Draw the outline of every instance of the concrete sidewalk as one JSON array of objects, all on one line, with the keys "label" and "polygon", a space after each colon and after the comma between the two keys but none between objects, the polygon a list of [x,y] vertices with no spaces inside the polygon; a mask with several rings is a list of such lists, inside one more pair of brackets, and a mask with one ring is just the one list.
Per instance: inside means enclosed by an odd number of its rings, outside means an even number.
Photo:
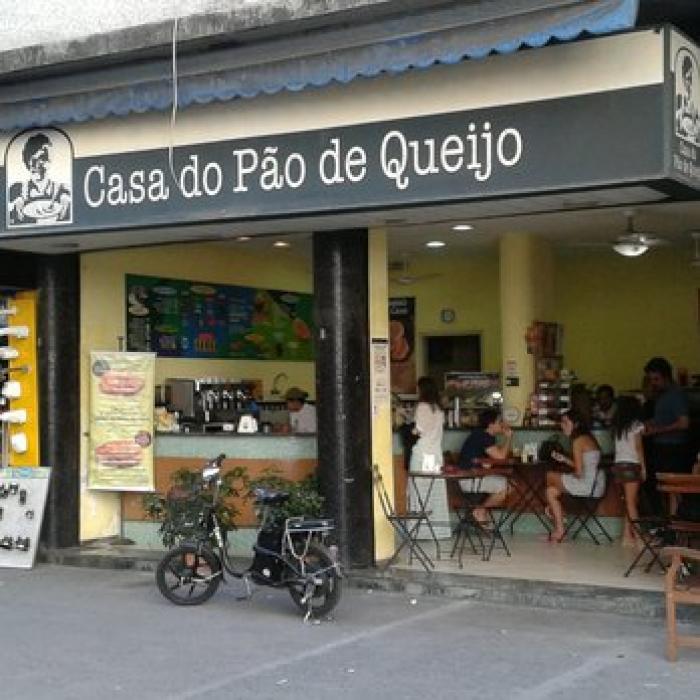
[{"label": "concrete sidewalk", "polygon": [[[395,566],[384,572],[378,569],[345,570],[347,587],[402,593],[412,596],[426,595],[454,599],[470,599],[475,601],[577,611],[606,612],[650,618],[662,618],[665,613],[664,595],[660,591],[642,590],[626,587],[598,586],[527,579],[476,575],[463,571],[439,571],[429,575],[418,567]],[[106,541],[78,548],[42,552],[41,561],[60,565],[104,569],[129,569],[137,571],[154,571],[163,552],[136,549],[132,546],[111,545]],[[684,609],[679,611],[681,619],[700,620],[700,610]],[[241,560],[239,564],[243,568],[249,561]]]},{"label": "concrete sidewalk", "polygon": [[172,606],[157,592],[151,572],[84,569],[41,564],[33,571],[0,571],[3,622],[0,632],[5,672],[0,692],[2,699],[63,700],[130,698],[149,700],[158,698],[185,699],[358,699],[493,698],[588,700],[592,697],[643,700],[696,698],[700,684],[700,653],[685,651],[676,665],[665,662],[663,628],[659,621],[630,617],[492,605],[473,601],[348,589],[331,622],[304,624],[286,592],[259,588],[252,600],[237,600],[235,587],[223,586],[208,603],[191,609]]}]

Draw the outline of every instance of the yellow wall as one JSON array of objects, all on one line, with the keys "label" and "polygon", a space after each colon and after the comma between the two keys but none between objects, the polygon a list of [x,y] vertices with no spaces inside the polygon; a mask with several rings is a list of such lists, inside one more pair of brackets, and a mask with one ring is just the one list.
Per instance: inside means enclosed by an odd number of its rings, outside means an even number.
[{"label": "yellow wall", "polygon": [[[423,338],[428,335],[461,335],[475,333],[482,333],[482,370],[501,372],[501,347],[499,281],[499,263],[497,251],[487,253],[474,253],[467,255],[455,255],[449,252],[411,260],[410,275],[437,274],[434,278],[424,279],[409,285],[390,284],[390,297],[408,296],[416,298],[416,328],[417,334],[416,353],[417,368],[419,375],[425,371]],[[456,313],[455,322],[447,324],[440,320],[440,310],[451,307]],[[389,278],[396,277],[401,273],[392,273]]]},{"label": "yellow wall", "polygon": [[619,389],[639,388],[644,362],[654,355],[665,355],[675,367],[682,366],[696,373],[700,372],[700,327],[698,321],[698,290],[700,286],[700,271],[690,266],[690,253],[683,248],[654,249],[639,258],[625,258],[607,250],[578,254],[558,255],[555,282],[557,292],[555,318],[564,324],[564,349],[566,364],[573,369],[582,380],[589,383],[609,383]]},{"label": "yellow wall", "polygon": [[[208,243],[133,249],[83,254],[81,261],[81,433],[88,432],[88,380],[89,352],[93,350],[118,349],[118,336],[124,335],[124,295],[125,274],[129,273],[190,279],[215,283],[230,283],[276,289],[310,292],[312,283],[309,262],[287,251],[277,250],[267,255],[250,253],[238,246]],[[269,393],[273,376],[283,371],[288,377],[287,387],[294,385],[302,386],[313,394],[315,383],[313,363],[224,360],[195,360],[163,358],[156,361],[156,383],[168,377],[188,377],[213,376],[263,379],[265,393]],[[85,488],[87,441],[84,437],[81,447],[81,460],[83,479],[81,506],[81,540],[119,534],[120,520],[118,496],[110,493],[88,492]]]},{"label": "yellow wall", "polygon": [[[382,387],[386,390],[390,389],[389,366],[384,375],[377,373],[373,357],[370,356],[370,366],[372,401],[371,450],[372,464],[378,467],[385,486],[389,495],[394,493],[391,401],[389,396],[376,396]],[[385,341],[388,361],[388,287],[387,264],[387,234],[385,229],[374,229],[369,231],[368,248],[369,274],[369,332],[370,342],[377,339]],[[373,491],[373,509],[375,552],[375,558],[379,561],[389,558],[393,552],[394,546],[393,530],[383,513],[376,487]]]}]

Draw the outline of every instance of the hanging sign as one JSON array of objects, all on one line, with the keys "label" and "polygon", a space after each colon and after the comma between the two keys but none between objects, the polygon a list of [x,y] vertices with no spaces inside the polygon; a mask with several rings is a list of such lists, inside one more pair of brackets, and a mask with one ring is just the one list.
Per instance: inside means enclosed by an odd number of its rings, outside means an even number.
[{"label": "hanging sign", "polygon": [[149,353],[91,352],[90,357],[90,416],[88,470],[88,488],[117,491],[153,491],[154,485],[153,440],[155,354]]}]

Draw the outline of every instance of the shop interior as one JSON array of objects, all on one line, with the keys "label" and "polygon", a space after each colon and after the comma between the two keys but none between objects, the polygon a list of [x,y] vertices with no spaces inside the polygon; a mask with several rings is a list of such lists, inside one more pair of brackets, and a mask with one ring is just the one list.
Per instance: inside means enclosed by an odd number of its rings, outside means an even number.
[{"label": "shop interior", "polygon": [[[700,391],[699,336],[700,322],[700,204],[689,202],[640,202],[632,206],[602,201],[600,193],[586,201],[582,194],[492,204],[401,210],[368,223],[387,231],[389,298],[414,299],[415,319],[411,350],[416,376],[432,375],[444,392],[447,373],[484,373],[497,383],[487,392],[446,398],[446,450],[455,452],[481,409],[495,404],[515,426],[537,427],[538,408],[528,403],[534,391],[535,367],[527,367],[527,339],[518,331],[523,353],[513,370],[503,334],[504,293],[520,294],[517,270],[511,280],[502,260],[507,236],[531,241],[535,249],[535,320],[559,325],[558,374],[593,391],[605,383],[619,393],[640,391],[644,364],[652,356],[663,355],[671,361],[694,406]],[[339,229],[338,218],[309,222],[290,222],[203,226],[102,234],[94,237],[64,236],[51,243],[52,252],[81,252],[81,366],[87,367],[90,350],[130,349],[124,321],[132,301],[125,296],[125,275],[138,275],[213,284],[225,284],[312,294],[311,231]],[[161,432],[254,431],[283,435],[288,422],[285,395],[291,387],[303,388],[314,402],[314,362],[287,354],[281,359],[202,359],[159,357],[156,363],[156,392]],[[621,573],[631,553],[585,542],[549,551],[550,579],[594,576],[623,585]],[[501,576],[540,574],[541,545],[531,531],[509,559],[498,552],[487,563],[474,558],[465,572]],[[83,494],[83,512],[93,514],[82,526],[84,540],[100,535],[106,525],[95,515],[114,494]],[[392,388],[393,427],[399,428],[415,399],[409,384]],[[395,501],[405,501],[406,480],[400,441],[394,437]],[[632,576],[630,586],[660,588],[661,576]],[[518,375],[520,396],[509,394],[503,370]],[[239,419],[249,412],[250,400],[256,402],[255,422],[243,430]],[[119,506],[122,514],[139,510],[132,494]],[[341,226],[368,225],[367,220],[346,215]],[[45,241],[24,242],[21,249],[45,250]],[[618,515],[611,486],[607,514]],[[539,425],[557,431],[556,417]],[[82,373],[82,396],[88,395],[87,375]],[[454,561],[440,561],[440,567],[455,568]],[[87,407],[83,401],[83,424],[87,424]],[[521,450],[527,437],[513,443]],[[188,413],[181,403],[195,403]],[[113,508],[102,520],[113,518]]]}]

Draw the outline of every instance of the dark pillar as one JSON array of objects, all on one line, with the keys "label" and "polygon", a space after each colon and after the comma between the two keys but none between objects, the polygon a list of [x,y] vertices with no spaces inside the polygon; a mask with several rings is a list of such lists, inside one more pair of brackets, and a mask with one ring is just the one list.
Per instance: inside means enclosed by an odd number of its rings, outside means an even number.
[{"label": "dark pillar", "polygon": [[318,422],[318,472],[328,514],[336,519],[338,541],[342,563],[356,568],[373,565],[374,549],[372,506],[371,449],[369,379],[368,307],[368,237],[365,229],[315,233],[313,241],[314,294],[316,357],[316,387]]},{"label": "dark pillar", "polygon": [[47,503],[42,536],[45,544],[52,548],[75,546],[79,543],[80,443],[80,426],[79,323],[80,309],[79,286],[79,255],[42,256],[37,266],[38,310],[37,326],[39,367],[41,465],[52,467],[52,480]]}]

